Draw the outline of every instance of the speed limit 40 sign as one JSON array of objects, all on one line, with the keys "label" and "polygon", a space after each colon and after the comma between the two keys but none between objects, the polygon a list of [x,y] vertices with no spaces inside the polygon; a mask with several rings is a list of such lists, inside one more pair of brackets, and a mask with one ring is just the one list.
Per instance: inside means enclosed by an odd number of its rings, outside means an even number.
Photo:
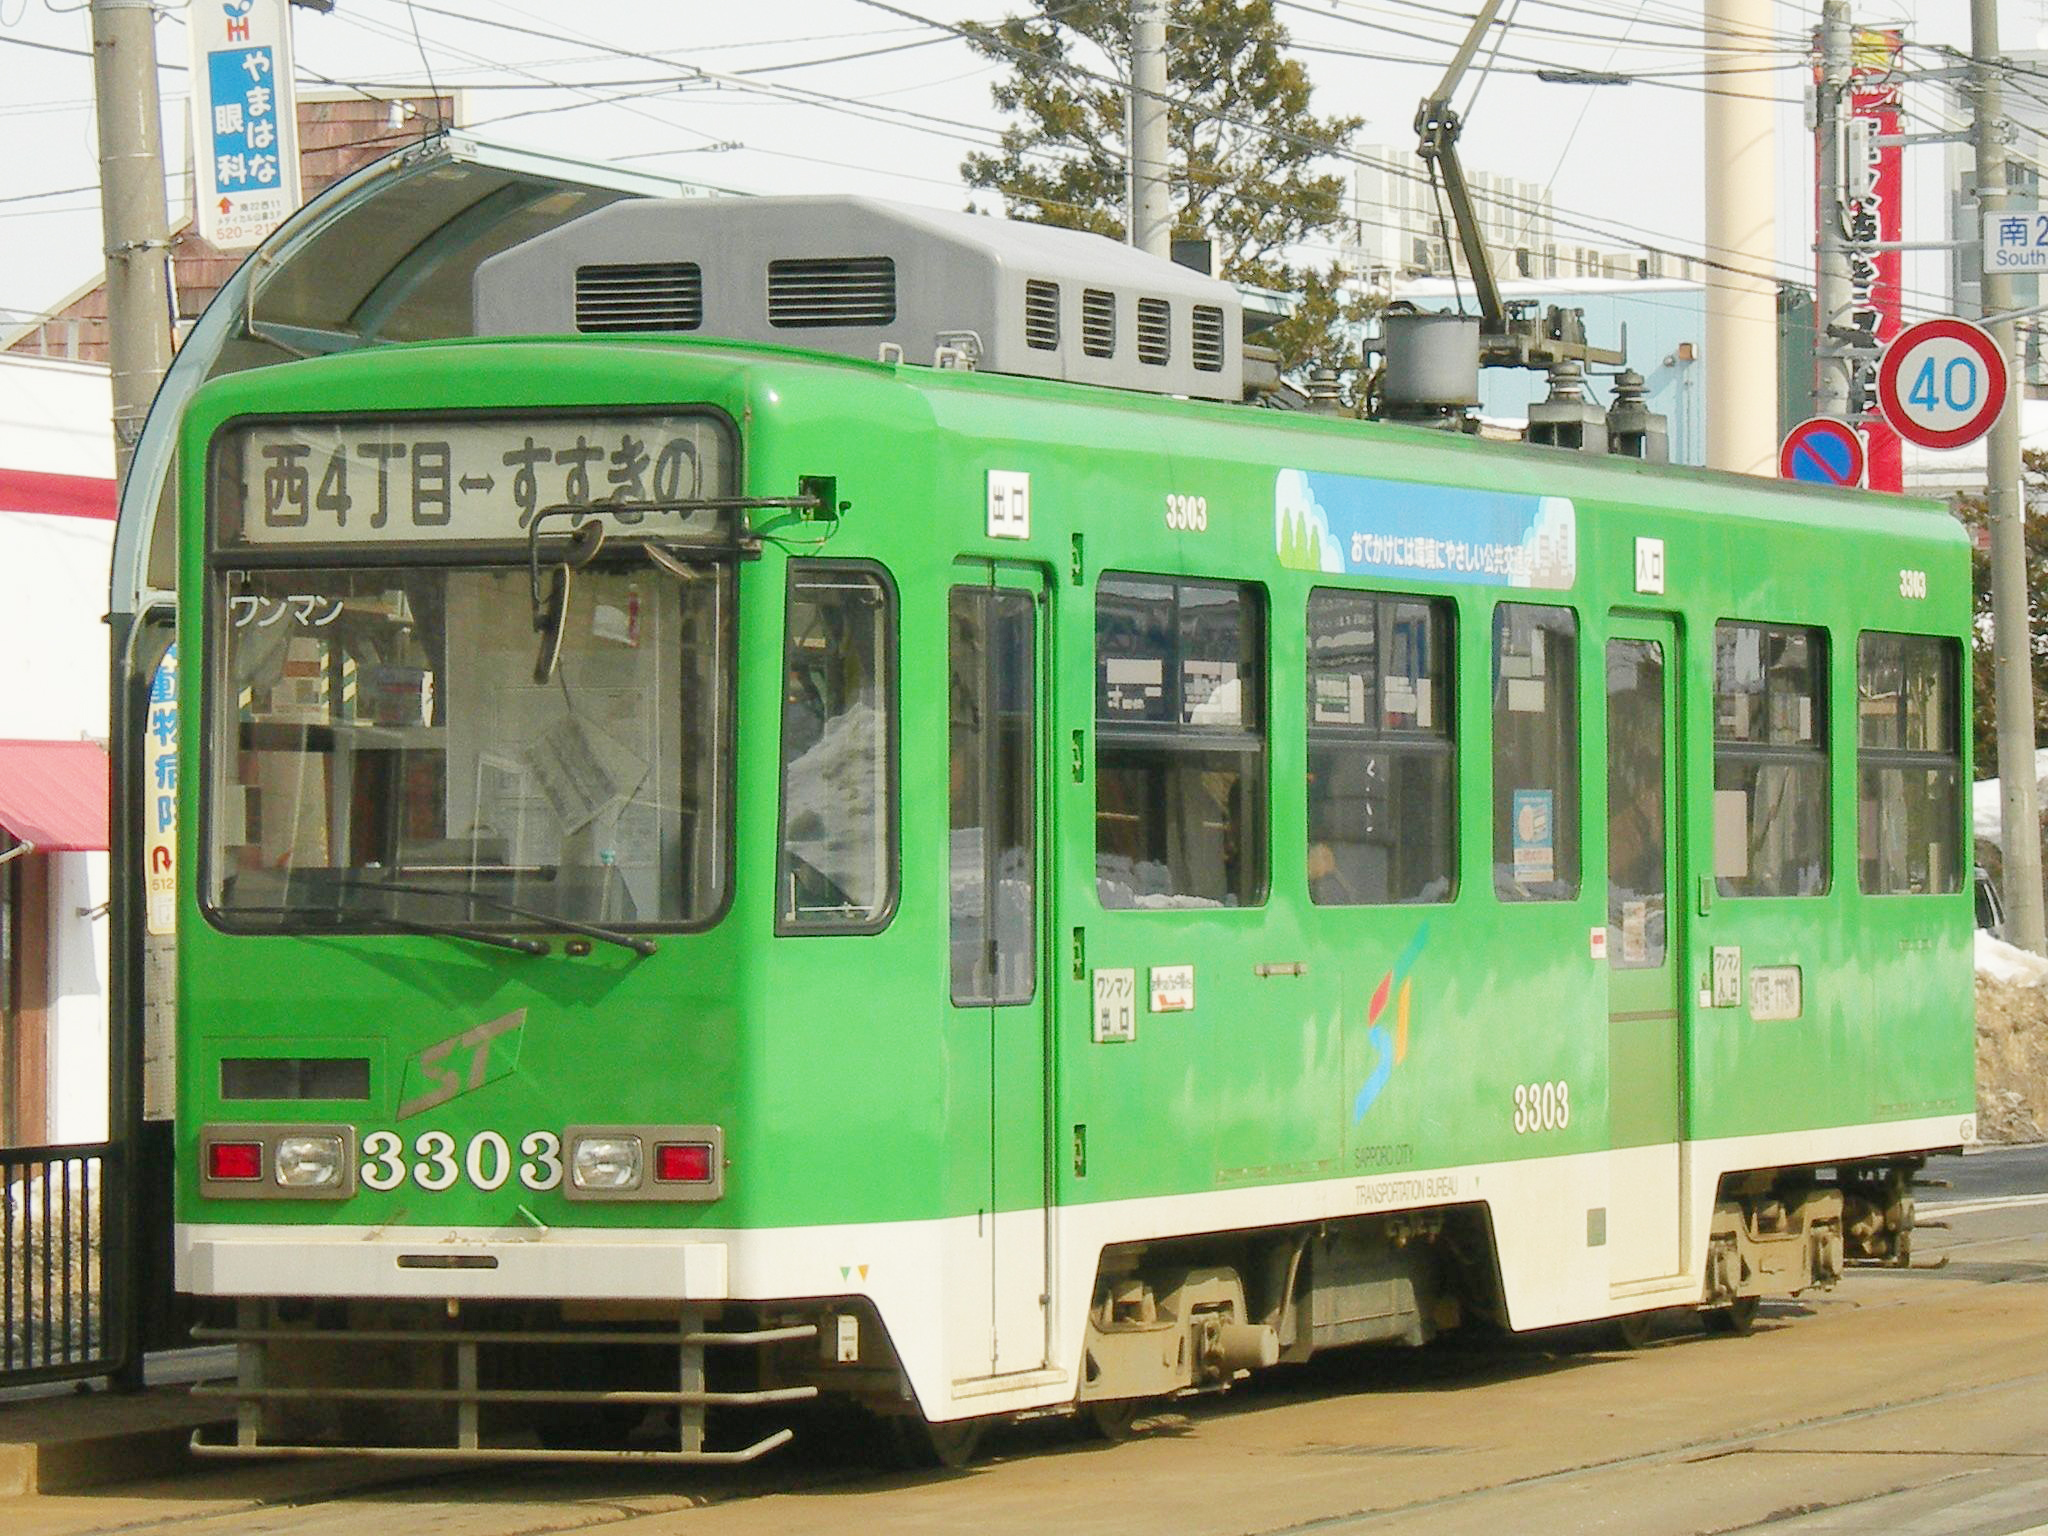
[{"label": "speed limit 40 sign", "polygon": [[1942,318],[1906,327],[1886,348],[1879,365],[1877,385],[1880,406],[1888,423],[1904,438],[1923,447],[1947,450],[1972,442],[1988,431],[2005,407],[2008,384],[2007,363],[1995,339],[1981,327],[1963,320]]}]

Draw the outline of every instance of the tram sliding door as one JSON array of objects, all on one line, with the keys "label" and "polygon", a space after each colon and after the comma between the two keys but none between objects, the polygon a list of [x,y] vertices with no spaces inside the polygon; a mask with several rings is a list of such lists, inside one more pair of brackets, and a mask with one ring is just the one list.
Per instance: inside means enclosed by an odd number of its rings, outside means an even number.
[{"label": "tram sliding door", "polygon": [[1038,708],[1045,691],[1044,584],[1035,574],[983,563],[964,563],[949,596],[949,683],[950,987],[957,1028],[986,1031],[987,1208],[984,1228],[990,1322],[987,1375],[1039,1369],[1048,1357],[1047,989],[1043,981],[1045,857],[1044,770],[1048,727]]},{"label": "tram sliding door", "polygon": [[1608,1238],[1612,1282],[1618,1286],[1673,1276],[1683,1271],[1681,986],[1684,974],[1683,904],[1672,900],[1680,872],[1675,869],[1676,829],[1682,826],[1676,626],[1667,619],[1616,615],[1610,622],[1605,653],[1607,741],[1610,1190]]}]

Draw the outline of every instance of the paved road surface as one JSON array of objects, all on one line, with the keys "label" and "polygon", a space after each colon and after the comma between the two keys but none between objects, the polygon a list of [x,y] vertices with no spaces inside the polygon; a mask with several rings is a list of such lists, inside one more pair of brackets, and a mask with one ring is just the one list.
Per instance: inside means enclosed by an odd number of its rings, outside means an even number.
[{"label": "paved road surface", "polygon": [[385,1475],[347,1464],[212,1467],[190,1478],[87,1495],[0,1502],[0,1531],[12,1536],[160,1533],[164,1536],[548,1536],[688,1536],[975,1532],[975,1536],[1165,1532],[1188,1536],[1289,1536],[1417,1531],[1439,1536],[1605,1531],[1636,1536],[1885,1532],[1889,1536],[2007,1536],[2048,1526],[2048,1148],[1951,1160],[1929,1172],[1952,1185],[1925,1193],[1923,1215],[1951,1224],[1920,1235],[1920,1257],[1948,1256],[1942,1270],[1856,1271],[1834,1293],[1766,1306],[1752,1338],[1706,1337],[1691,1317],[1674,1317],[1652,1348],[1625,1353],[1600,1328],[1418,1351],[1344,1352],[1145,1421],[1128,1445],[1094,1446],[1062,1422],[1021,1426],[990,1438],[981,1461],[965,1473],[913,1476],[874,1473],[850,1446],[811,1448],[759,1468],[704,1474],[538,1469],[430,1477]]}]

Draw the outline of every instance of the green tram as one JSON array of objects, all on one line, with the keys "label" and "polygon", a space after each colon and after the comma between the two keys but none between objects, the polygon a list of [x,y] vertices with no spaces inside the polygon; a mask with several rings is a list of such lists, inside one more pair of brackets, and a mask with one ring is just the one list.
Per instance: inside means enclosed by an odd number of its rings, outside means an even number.
[{"label": "green tram", "polygon": [[218,1452],[745,1459],[781,1444],[802,1399],[857,1400],[931,1456],[960,1457],[992,1417],[1074,1410],[1114,1433],[1139,1405],[1341,1344],[1421,1342],[1462,1323],[1525,1329],[1681,1307],[1745,1329],[1761,1297],[1832,1284],[1850,1262],[1907,1258],[1915,1167],[1972,1135],[1966,536],[1936,507],[1246,406],[1236,291],[1091,237],[848,200],[631,201],[502,252],[476,276],[477,340],[386,347],[216,379],[191,402],[182,429],[184,711],[178,946],[180,1287],[232,1302],[237,1432]]}]

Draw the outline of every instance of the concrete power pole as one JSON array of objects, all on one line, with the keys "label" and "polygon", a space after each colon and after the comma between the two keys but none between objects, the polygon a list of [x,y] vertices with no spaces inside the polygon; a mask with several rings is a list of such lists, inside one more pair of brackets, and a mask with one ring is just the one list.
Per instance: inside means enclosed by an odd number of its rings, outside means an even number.
[{"label": "concrete power pole", "polygon": [[91,0],[108,314],[109,352],[117,479],[124,482],[134,445],[171,356],[168,235],[152,0]]},{"label": "concrete power pole", "polygon": [[[1981,311],[2009,366],[2008,398],[1987,439],[1987,498],[1990,529],[1995,686],[2008,937],[2020,948],[2048,954],[2048,929],[2044,917],[2038,798],[2035,759],[2034,699],[2023,498],[2020,482],[2020,369],[2014,362],[2015,323],[1988,319],[2013,309],[2012,281],[1984,266]],[[1996,214],[2007,206],[2006,159],[1996,0],[1971,0],[1977,194],[1981,213]]]},{"label": "concrete power pole", "polygon": [[1129,242],[1146,253],[1170,259],[1172,222],[1167,175],[1168,129],[1166,34],[1167,0],[1136,0],[1133,10],[1131,66],[1131,144],[1133,204]]},{"label": "concrete power pole", "polygon": [[1853,305],[1845,222],[1846,163],[1844,138],[1851,73],[1851,30],[1848,0],[1823,0],[1820,36],[1820,76],[1816,96],[1816,134],[1819,152],[1818,275],[1815,311],[1816,370],[1813,391],[1813,415],[1846,421],[1850,413],[1851,377],[1854,361],[1837,329]]},{"label": "concrete power pole", "polygon": [[1777,62],[1770,53],[1775,27],[1772,0],[1705,0],[1705,35],[1708,63],[1719,75],[1705,102],[1705,234],[1708,258],[1724,265],[1707,273],[1706,335],[1708,382],[1705,422],[1709,467],[1761,475],[1775,475],[1778,440],[1776,284],[1769,275],[1775,267],[1775,125],[1768,81]]}]

